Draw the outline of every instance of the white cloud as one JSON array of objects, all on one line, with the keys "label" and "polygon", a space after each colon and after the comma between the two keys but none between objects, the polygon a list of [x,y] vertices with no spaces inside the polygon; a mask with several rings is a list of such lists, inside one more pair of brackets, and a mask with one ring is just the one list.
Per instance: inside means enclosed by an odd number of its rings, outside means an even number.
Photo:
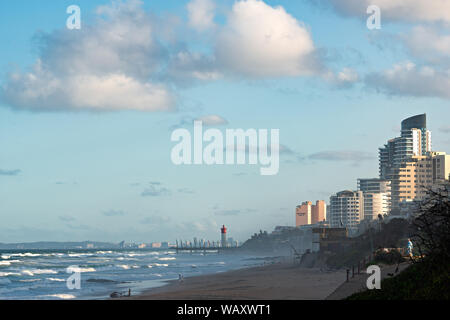
[{"label": "white cloud", "polygon": [[402,40],[412,55],[425,61],[435,64],[444,64],[450,67],[450,33],[447,31],[446,33],[438,32],[435,28],[420,26],[415,27],[409,34],[402,36]]},{"label": "white cloud", "polygon": [[[245,0],[235,2],[223,25],[214,25],[214,5],[211,1],[195,0],[187,5],[189,24],[197,29],[207,28],[213,30],[206,38],[205,47],[201,52],[193,52],[190,44],[179,41],[184,35],[177,26],[162,20],[143,9],[142,0],[129,0],[124,2],[115,0],[109,5],[98,7],[94,23],[84,22],[80,31],[63,29],[38,36],[40,52],[35,64],[26,71],[12,71],[0,89],[0,95],[6,103],[15,108],[39,111],[78,110],[119,110],[166,111],[174,109],[176,104],[176,95],[173,91],[174,87],[235,77],[256,78],[292,77],[315,75],[345,87],[357,80],[357,75],[348,68],[335,75],[323,67],[309,31],[305,25],[286,12],[282,6],[272,7],[259,0]],[[164,34],[175,34],[178,39],[166,39]]]},{"label": "white cloud", "polygon": [[189,25],[193,28],[199,31],[212,30],[215,26],[214,20],[215,10],[215,3],[211,0],[193,0],[188,3],[187,7],[188,13],[188,19]]},{"label": "white cloud", "polygon": [[222,71],[216,61],[215,57],[213,56],[198,53],[194,53],[187,51],[180,51],[171,57],[171,58],[168,70],[168,76],[173,80],[179,84],[183,84],[185,83],[192,84],[192,81],[210,81],[217,80],[223,77]]},{"label": "white cloud", "polygon": [[102,6],[97,10],[98,20],[92,25],[84,24],[81,30],[61,30],[40,36],[41,54],[30,72],[15,72],[10,74],[7,82],[2,87],[3,98],[14,107],[33,110],[79,110],[83,109],[102,110],[113,110],[126,109],[148,111],[160,111],[173,109],[175,99],[167,85],[149,80],[157,72],[166,55],[165,50],[158,43],[154,35],[151,16],[142,9],[140,1],[132,0],[127,2],[115,2],[110,6]]},{"label": "white cloud", "polygon": [[206,115],[208,116],[203,116],[196,119],[194,120],[197,121],[202,121],[203,125],[207,126],[224,125],[228,124],[228,121],[222,117],[218,115]]},{"label": "white cloud", "polygon": [[346,68],[345,67],[342,71],[337,74],[337,79],[342,82],[354,82],[358,80],[358,75],[356,71],[352,69]]},{"label": "white cloud", "polygon": [[218,225],[216,221],[212,219],[207,218],[199,221],[189,222],[187,222],[188,229],[193,230],[199,232],[205,232],[219,228],[218,227]]},{"label": "white cloud", "polygon": [[347,0],[321,0],[332,4],[332,5],[336,10],[342,14],[359,17],[365,20],[368,16],[365,11],[369,5],[377,5],[381,10],[381,14],[382,20],[385,19],[393,21],[424,22],[439,22],[450,23],[450,1],[446,0],[431,0],[427,1],[423,0]]},{"label": "white cloud", "polygon": [[9,81],[3,91],[4,97],[9,103],[17,108],[53,111],[70,109],[75,110],[89,109],[94,110],[124,110],[161,111],[170,109],[174,104],[174,99],[164,86],[146,82],[142,82],[132,77],[122,74],[95,75],[91,74],[75,74],[68,76],[57,76],[49,71],[43,70],[39,61],[32,72],[25,74],[18,73],[10,75]]},{"label": "white cloud", "polygon": [[349,68],[343,68],[342,70],[336,73],[334,73],[330,71],[325,74],[323,78],[330,83],[340,88],[346,88],[350,87],[354,84],[359,81],[359,76],[357,72],[353,69]]},{"label": "white cloud", "polygon": [[294,76],[315,74],[318,68],[315,56],[315,47],[310,34],[305,26],[285,11],[282,6],[272,7],[259,0],[237,1],[228,16],[227,24],[219,31],[216,48],[216,55],[218,62],[230,72],[252,77],[263,77]]},{"label": "white cloud", "polygon": [[394,65],[392,68],[381,73],[374,73],[366,77],[365,81],[368,86],[374,88],[378,91],[393,95],[401,95],[423,97],[438,97],[446,99],[450,99],[450,68],[446,71],[440,71],[428,66],[417,67],[414,63],[410,62]]}]

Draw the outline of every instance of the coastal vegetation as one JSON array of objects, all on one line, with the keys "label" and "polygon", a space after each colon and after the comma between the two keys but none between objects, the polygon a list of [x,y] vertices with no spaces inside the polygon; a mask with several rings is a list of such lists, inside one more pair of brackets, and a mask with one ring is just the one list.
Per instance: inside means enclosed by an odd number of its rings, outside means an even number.
[{"label": "coastal vegetation", "polygon": [[347,298],[350,300],[426,300],[446,300],[450,299],[450,293],[448,289],[450,286],[450,205],[449,188],[444,191],[428,191],[429,195],[427,199],[421,203],[417,215],[411,222],[412,239],[416,248],[411,266],[406,269],[398,275],[394,277],[384,279],[381,283],[381,289],[377,290],[368,290],[354,294]]}]

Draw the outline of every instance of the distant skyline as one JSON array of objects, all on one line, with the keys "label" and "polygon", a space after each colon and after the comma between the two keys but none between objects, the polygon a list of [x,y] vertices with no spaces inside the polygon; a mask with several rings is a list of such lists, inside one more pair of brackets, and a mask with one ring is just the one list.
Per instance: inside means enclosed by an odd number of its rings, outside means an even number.
[{"label": "distant skyline", "polygon": [[[413,115],[427,113],[427,128],[432,131],[432,150],[450,152],[450,2],[439,2],[436,7],[426,6],[426,1],[381,1],[325,0],[318,1],[196,0],[188,1],[18,0],[0,2],[0,40],[3,44],[0,53],[0,242],[63,241],[154,242],[196,238],[220,239],[220,228],[224,223],[234,239],[243,241],[261,229],[271,231],[277,225],[295,225],[295,206],[309,199],[329,200],[330,195],[345,189],[356,190],[357,178],[378,177],[378,149],[389,139],[399,135],[401,121]],[[171,133],[178,128],[193,130],[193,120],[201,120],[212,129],[280,129],[280,165],[278,175],[261,177],[258,166],[175,166],[171,160]],[[366,7],[371,4],[379,5],[381,10],[381,30],[368,30]],[[68,30],[66,8],[74,3],[81,8],[81,30]]]}]

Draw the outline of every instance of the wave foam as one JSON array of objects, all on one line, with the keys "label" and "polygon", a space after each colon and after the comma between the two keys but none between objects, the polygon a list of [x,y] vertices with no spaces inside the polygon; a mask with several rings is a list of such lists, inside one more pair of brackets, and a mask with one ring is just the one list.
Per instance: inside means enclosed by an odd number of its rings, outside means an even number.
[{"label": "wave foam", "polygon": [[53,294],[51,295],[47,295],[44,297],[50,297],[62,299],[66,300],[70,299],[74,299],[77,298],[73,295],[69,294]]},{"label": "wave foam", "polygon": [[57,274],[58,272],[54,270],[48,269],[34,269],[30,270],[22,270],[21,272],[22,274],[32,276],[36,274]]},{"label": "wave foam", "polygon": [[41,279],[22,279],[24,280],[19,280],[19,282],[34,282],[41,281]]},{"label": "wave foam", "polygon": [[16,253],[10,254],[10,256],[27,257],[35,257],[42,256],[42,254],[37,254],[28,252],[26,253]]},{"label": "wave foam", "polygon": [[176,260],[176,258],[174,257],[165,257],[163,258],[158,258],[159,261],[167,261]]},{"label": "wave foam", "polygon": [[50,281],[60,282],[64,282],[66,281],[65,279],[55,278],[45,278]]},{"label": "wave foam", "polygon": [[13,263],[19,263],[22,261],[18,260],[9,260],[5,261],[0,261],[0,266],[9,266]]},{"label": "wave foam", "polygon": [[91,267],[79,267],[75,268],[76,267],[72,268],[69,268],[71,272],[87,273],[88,272],[96,272],[96,269]]},{"label": "wave foam", "polygon": [[20,273],[10,272],[0,272],[0,277],[14,276],[18,276],[22,275]]},{"label": "wave foam", "polygon": [[153,263],[152,265],[151,263],[151,266],[162,267],[167,267],[170,265],[166,264]]},{"label": "wave foam", "polygon": [[131,269],[130,268],[130,266],[126,265],[117,265],[117,267],[121,268],[125,270]]}]

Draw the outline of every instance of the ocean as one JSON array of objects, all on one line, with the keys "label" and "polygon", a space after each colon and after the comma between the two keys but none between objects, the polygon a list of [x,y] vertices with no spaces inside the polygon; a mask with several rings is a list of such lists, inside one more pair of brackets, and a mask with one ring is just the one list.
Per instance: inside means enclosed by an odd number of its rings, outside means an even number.
[{"label": "ocean", "polygon": [[[231,254],[219,254],[215,252],[199,253],[177,253],[173,250],[81,250],[0,250],[0,299],[7,300],[100,299],[108,299],[112,292],[127,293],[130,288],[133,296],[146,289],[163,285],[166,281],[178,279],[181,273],[184,277],[216,273],[264,264],[264,258]],[[76,267],[79,274],[80,288],[70,289],[66,282],[72,274],[67,272],[69,267]]]}]

